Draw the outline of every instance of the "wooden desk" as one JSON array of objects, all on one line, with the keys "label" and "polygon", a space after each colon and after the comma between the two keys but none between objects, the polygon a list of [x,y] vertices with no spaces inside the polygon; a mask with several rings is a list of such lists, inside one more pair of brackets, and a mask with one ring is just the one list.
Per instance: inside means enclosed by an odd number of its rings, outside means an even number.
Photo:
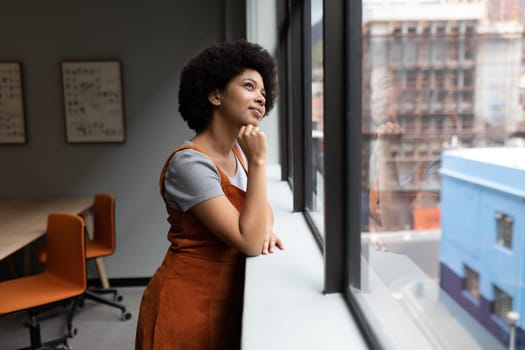
[{"label": "wooden desk", "polygon": [[0,260],[20,249],[26,247],[32,242],[45,234],[47,225],[47,219],[49,214],[55,212],[65,212],[75,214],[80,214],[87,213],[93,204],[94,197],[36,197],[32,198],[24,198],[0,199]]}]

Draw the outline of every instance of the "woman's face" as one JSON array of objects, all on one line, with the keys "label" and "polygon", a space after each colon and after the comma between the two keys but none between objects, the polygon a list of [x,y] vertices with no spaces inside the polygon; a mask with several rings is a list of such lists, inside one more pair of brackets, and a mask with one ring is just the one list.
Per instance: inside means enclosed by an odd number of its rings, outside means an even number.
[{"label": "woman's face", "polygon": [[245,69],[242,73],[232,78],[223,91],[217,92],[216,96],[210,96],[210,101],[216,106],[219,113],[239,127],[243,125],[251,124],[257,126],[266,113],[265,104],[266,102],[264,85],[262,77],[256,70],[250,69]]}]

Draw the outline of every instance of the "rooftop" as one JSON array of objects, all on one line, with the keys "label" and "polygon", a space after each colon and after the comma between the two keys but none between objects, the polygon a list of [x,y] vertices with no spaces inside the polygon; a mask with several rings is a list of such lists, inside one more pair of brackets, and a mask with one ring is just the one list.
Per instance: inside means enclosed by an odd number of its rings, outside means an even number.
[{"label": "rooftop", "polygon": [[525,170],[525,148],[521,147],[488,147],[486,148],[470,148],[449,150],[445,152],[449,155],[484,163],[520,170]]}]

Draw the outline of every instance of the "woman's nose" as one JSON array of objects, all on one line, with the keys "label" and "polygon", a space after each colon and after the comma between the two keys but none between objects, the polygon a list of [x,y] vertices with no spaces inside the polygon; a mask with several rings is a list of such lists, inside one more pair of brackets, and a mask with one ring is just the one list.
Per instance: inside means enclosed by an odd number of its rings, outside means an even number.
[{"label": "woman's nose", "polygon": [[264,95],[260,94],[259,93],[256,99],[256,102],[260,104],[262,106],[266,105],[265,104],[265,99]]}]

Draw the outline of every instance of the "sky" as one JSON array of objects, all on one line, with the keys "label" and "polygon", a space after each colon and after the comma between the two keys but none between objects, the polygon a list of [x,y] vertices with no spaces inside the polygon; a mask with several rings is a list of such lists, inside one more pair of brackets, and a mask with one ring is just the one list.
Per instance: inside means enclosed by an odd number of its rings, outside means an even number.
[{"label": "sky", "polygon": [[312,25],[316,23],[322,18],[323,12],[323,1],[321,0],[311,0],[311,13],[312,21],[311,23]]},{"label": "sky", "polygon": [[[313,25],[322,19],[323,13],[323,0],[311,0],[311,24]],[[405,3],[409,4],[414,3],[438,2],[438,0],[363,0],[363,3],[367,4],[388,4],[401,3]],[[525,0],[520,0],[520,2],[525,2]]]}]

